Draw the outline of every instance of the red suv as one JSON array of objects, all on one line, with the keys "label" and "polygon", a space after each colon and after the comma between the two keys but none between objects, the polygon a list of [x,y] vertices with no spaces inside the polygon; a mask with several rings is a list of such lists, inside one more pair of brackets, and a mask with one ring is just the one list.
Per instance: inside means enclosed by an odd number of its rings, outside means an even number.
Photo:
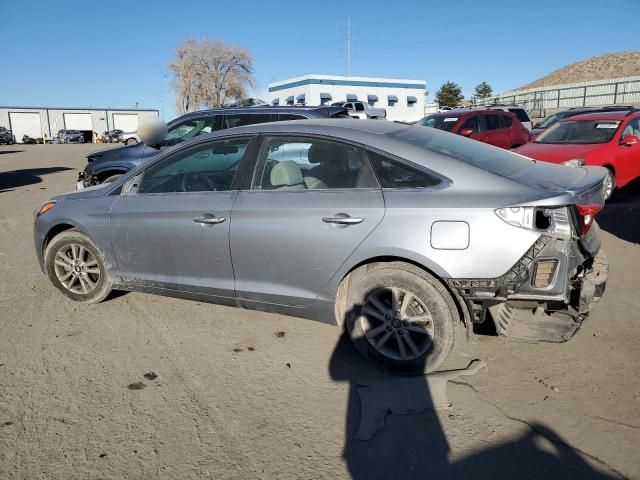
[{"label": "red suv", "polygon": [[640,176],[640,110],[634,109],[626,111],[584,114],[568,118],[557,123],[541,134],[533,141],[517,149],[518,153],[534,159],[571,166],[605,166],[610,172],[604,183],[605,198],[609,198],[616,187],[621,187]]},{"label": "red suv", "polygon": [[522,124],[514,113],[496,110],[460,109],[429,115],[418,121],[418,124],[451,132],[506,149],[519,147],[529,141],[529,132]]}]

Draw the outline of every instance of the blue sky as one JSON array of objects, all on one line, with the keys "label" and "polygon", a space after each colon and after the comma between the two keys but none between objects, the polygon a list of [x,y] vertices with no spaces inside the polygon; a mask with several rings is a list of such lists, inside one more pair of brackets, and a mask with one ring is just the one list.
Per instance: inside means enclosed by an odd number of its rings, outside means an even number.
[{"label": "blue sky", "polygon": [[623,50],[640,50],[637,28],[640,21],[640,0],[432,1],[271,1],[175,1],[43,2],[0,0],[0,43],[3,47],[0,62],[0,105],[133,107],[137,101],[141,107],[163,108],[166,120],[174,117],[174,98],[169,86],[166,67],[177,45],[188,38],[215,38],[247,48],[253,55],[257,96],[266,97],[267,83],[308,73],[347,74],[343,26],[348,15],[355,26],[352,75],[425,79],[431,96],[446,79],[458,82],[468,97],[476,84],[487,80],[497,93],[525,84],[561,66],[596,55]]}]

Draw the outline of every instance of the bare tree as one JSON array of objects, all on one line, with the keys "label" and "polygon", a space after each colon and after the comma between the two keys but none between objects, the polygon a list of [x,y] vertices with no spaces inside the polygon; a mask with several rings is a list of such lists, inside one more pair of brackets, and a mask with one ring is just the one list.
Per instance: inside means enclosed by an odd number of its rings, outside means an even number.
[{"label": "bare tree", "polygon": [[184,113],[204,107],[212,108],[224,106],[230,101],[240,99],[246,96],[247,87],[253,86],[252,65],[252,60],[248,51],[239,47],[226,45],[220,40],[205,39],[201,41],[190,39],[183,44],[177,47],[175,59],[169,64],[169,68],[173,75],[173,87],[176,97],[177,108],[180,113]]}]

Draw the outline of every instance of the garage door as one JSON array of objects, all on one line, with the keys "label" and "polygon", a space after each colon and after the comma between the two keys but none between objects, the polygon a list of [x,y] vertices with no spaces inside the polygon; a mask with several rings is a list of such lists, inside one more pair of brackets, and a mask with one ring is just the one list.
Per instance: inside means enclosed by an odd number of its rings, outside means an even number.
[{"label": "garage door", "polygon": [[14,137],[17,142],[22,142],[23,135],[27,135],[33,138],[43,137],[40,117],[40,113],[26,113],[10,112],[9,114],[11,127]]},{"label": "garage door", "polygon": [[114,129],[120,129],[126,132],[135,132],[138,127],[138,114],[114,114],[113,119]]},{"label": "garage door", "polygon": [[64,120],[65,128],[68,130],[92,131],[93,130],[91,118],[91,113],[64,113]]}]

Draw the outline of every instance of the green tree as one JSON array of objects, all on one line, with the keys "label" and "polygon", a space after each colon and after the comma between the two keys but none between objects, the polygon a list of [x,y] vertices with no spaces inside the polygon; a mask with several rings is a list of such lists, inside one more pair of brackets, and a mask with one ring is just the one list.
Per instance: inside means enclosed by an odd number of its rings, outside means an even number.
[{"label": "green tree", "polygon": [[462,94],[461,87],[454,82],[446,81],[435,94],[435,99],[441,107],[443,106],[456,107],[459,103],[464,97]]},{"label": "green tree", "polygon": [[473,96],[476,99],[483,99],[488,98],[492,96],[493,92],[491,87],[487,82],[483,81],[483,82],[476,86],[475,88],[475,92]]}]

